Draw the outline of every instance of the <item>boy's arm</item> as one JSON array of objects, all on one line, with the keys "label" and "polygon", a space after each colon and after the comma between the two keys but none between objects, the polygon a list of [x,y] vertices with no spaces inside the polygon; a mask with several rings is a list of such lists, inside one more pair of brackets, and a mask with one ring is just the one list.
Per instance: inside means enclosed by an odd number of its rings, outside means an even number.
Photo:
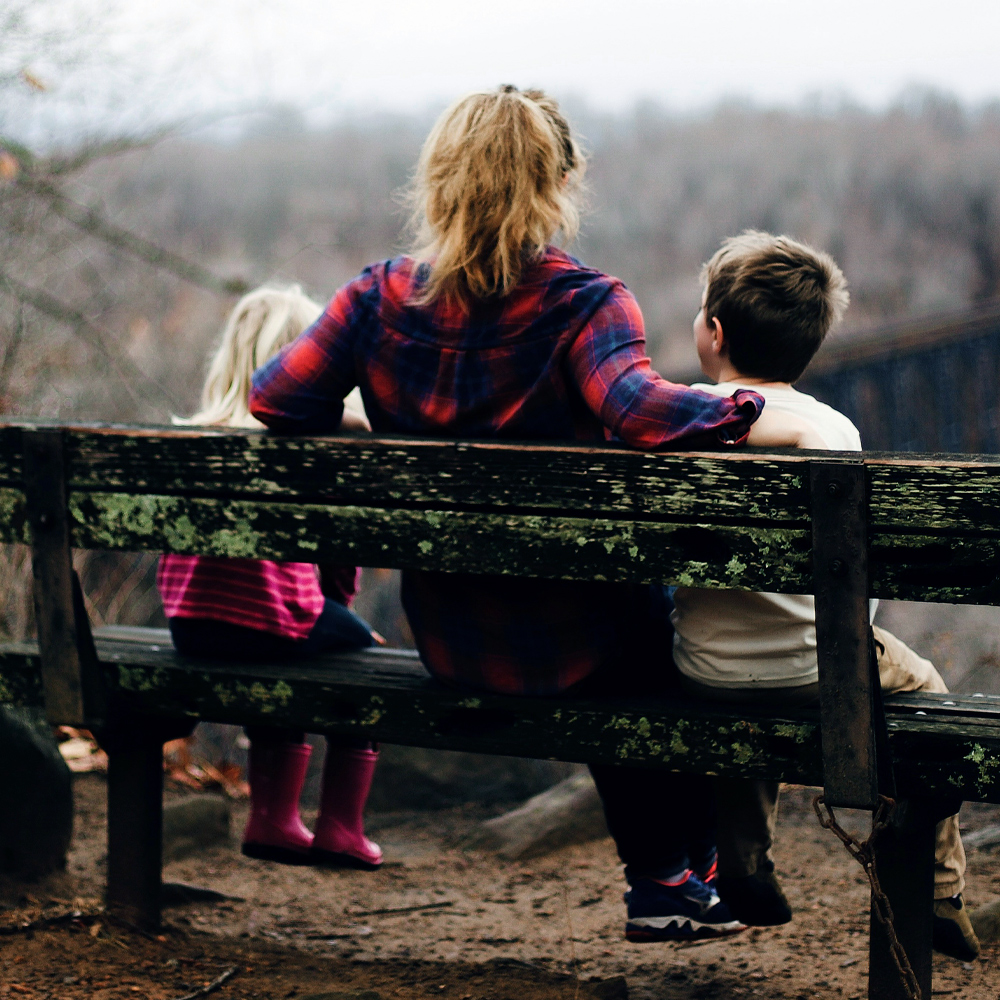
[{"label": "boy's arm", "polygon": [[750,446],[773,447],[794,447],[818,450],[827,450],[829,446],[812,423],[793,414],[782,412],[778,407],[766,407],[751,428],[747,442]]}]

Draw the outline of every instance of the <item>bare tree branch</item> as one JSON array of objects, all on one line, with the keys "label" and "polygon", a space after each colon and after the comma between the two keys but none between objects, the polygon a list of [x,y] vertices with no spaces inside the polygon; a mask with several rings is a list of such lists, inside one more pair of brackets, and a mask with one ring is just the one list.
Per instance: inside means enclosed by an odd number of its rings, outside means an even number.
[{"label": "bare tree branch", "polygon": [[[90,143],[75,151],[72,155],[51,157],[44,161],[42,165],[45,173],[51,176],[62,176],[76,172],[96,160],[109,158],[137,150],[148,149],[175,132],[174,127],[164,127],[151,133],[141,136],[123,136],[104,141]],[[5,143],[0,138],[0,145]]]},{"label": "bare tree branch", "polygon": [[171,272],[184,279],[212,291],[230,295],[244,294],[250,286],[243,278],[220,278],[207,269],[132,232],[110,222],[97,210],[79,204],[67,196],[48,179],[35,177],[33,172],[26,172],[17,178],[18,183],[48,202],[52,210],[83,231],[156,267]]},{"label": "bare tree branch", "polygon": [[15,361],[22,343],[25,325],[22,307],[19,303],[16,313],[14,326],[0,362],[0,397],[5,396],[10,378],[13,372]]},{"label": "bare tree branch", "polygon": [[115,372],[136,404],[144,402],[135,393],[136,382],[141,382],[154,388],[162,400],[175,410],[180,409],[179,404],[166,387],[144,371],[119,349],[109,346],[109,342],[114,346],[114,338],[93,323],[82,313],[43,290],[27,286],[0,269],[0,288],[16,300],[72,328],[87,344],[104,358]]}]

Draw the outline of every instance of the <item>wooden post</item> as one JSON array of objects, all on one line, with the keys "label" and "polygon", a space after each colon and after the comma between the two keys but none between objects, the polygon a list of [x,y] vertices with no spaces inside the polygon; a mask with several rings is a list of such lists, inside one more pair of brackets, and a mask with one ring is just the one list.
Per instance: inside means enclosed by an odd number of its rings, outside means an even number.
[{"label": "wooden post", "polygon": [[[894,793],[878,673],[870,639],[868,593],[867,490],[864,465],[859,458],[853,461],[812,462],[811,467],[813,557],[825,796],[829,805],[875,810],[879,794]],[[876,866],[882,888],[893,910],[895,933],[911,965],[924,1000],[930,1000],[931,985],[934,824],[928,805],[913,800],[898,802],[888,827],[876,841]],[[870,935],[869,1000],[909,1000],[907,989],[892,957],[888,932],[875,917],[873,900]]]},{"label": "wooden post", "polygon": [[813,540],[813,563],[825,794],[828,805],[874,810],[878,802],[878,773],[875,736],[877,724],[885,725],[877,715],[870,659],[867,538],[867,496],[864,466],[860,459],[852,461],[811,462],[811,493]]},{"label": "wooden post", "polygon": [[[896,934],[910,962],[923,1000],[930,1000],[932,984],[932,916],[935,830],[937,814],[929,801],[916,799],[898,800],[888,828],[881,833],[875,845],[876,868],[882,889],[888,898],[893,911]],[[908,996],[890,952],[888,933],[872,913],[870,926],[869,999],[874,1000],[908,1000]]]},{"label": "wooden post", "polygon": [[137,725],[129,735],[120,734],[105,743],[108,759],[108,840],[107,909],[144,930],[159,927],[162,853],[163,737],[153,726],[151,732],[140,733]]},{"label": "wooden post", "polygon": [[103,721],[104,707],[102,683],[89,623],[78,579],[73,571],[69,516],[66,501],[66,487],[62,430],[55,428],[27,430],[23,431],[24,478],[32,543],[32,562],[36,619],[47,717],[52,724],[68,724],[96,728]]},{"label": "wooden post", "polygon": [[113,721],[97,735],[108,756],[108,866],[106,899],[107,909],[144,930],[159,927],[161,903],[163,762],[163,743],[189,735],[197,721],[192,719],[175,719],[134,715],[125,716],[111,704]]}]

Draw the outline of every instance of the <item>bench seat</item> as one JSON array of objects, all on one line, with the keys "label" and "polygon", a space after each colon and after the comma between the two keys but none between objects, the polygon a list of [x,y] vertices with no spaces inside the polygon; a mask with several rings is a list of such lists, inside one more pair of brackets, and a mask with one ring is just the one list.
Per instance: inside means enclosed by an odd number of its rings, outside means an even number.
[{"label": "bench seat", "polygon": [[[164,718],[265,725],[356,735],[397,744],[591,763],[624,763],[738,777],[768,778],[809,785],[824,783],[818,710],[782,708],[777,715],[760,708],[697,701],[680,694],[669,699],[580,699],[475,695],[436,683],[428,677],[414,651],[377,649],[300,663],[236,665],[186,660],[174,653],[167,630],[114,627],[94,630],[98,655],[108,694],[122,711]],[[1000,803],[1000,696],[911,694],[887,699],[889,742],[899,792]],[[42,707],[43,697],[37,643],[0,643],[0,702]]]}]

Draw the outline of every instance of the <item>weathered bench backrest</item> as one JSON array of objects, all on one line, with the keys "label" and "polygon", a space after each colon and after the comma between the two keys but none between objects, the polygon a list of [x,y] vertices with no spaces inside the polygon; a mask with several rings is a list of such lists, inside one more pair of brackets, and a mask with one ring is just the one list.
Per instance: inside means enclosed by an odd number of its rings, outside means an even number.
[{"label": "weathered bench backrest", "polygon": [[[703,587],[813,593],[810,467],[818,462],[863,463],[868,496],[867,524],[870,592],[872,597],[979,604],[1000,604],[1000,460],[842,453],[640,453],[620,447],[350,437],[292,438],[255,433],[158,428],[69,427],[64,430],[65,479],[73,545],[87,549],[178,552],[312,561],[334,559],[366,565],[585,580],[662,582]],[[0,427],[0,541],[29,541],[22,426]]]}]

